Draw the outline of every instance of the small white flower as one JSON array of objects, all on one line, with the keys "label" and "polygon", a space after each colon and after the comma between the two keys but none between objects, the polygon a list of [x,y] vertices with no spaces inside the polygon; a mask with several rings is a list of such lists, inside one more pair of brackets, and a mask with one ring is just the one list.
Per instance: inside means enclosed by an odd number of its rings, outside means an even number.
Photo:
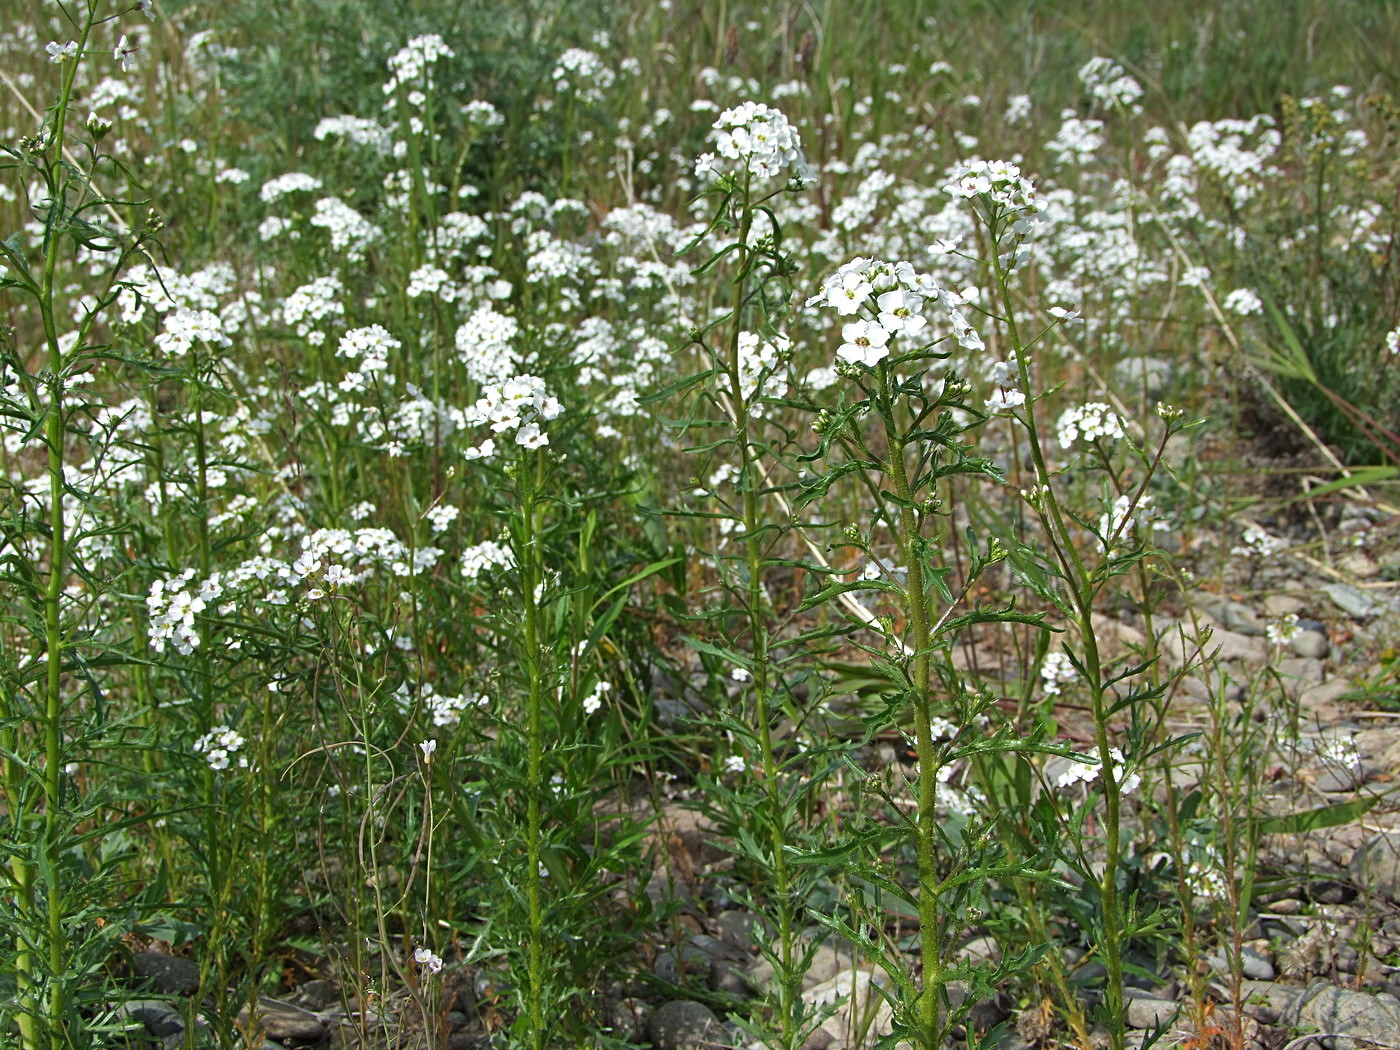
[{"label": "small white flower", "polygon": [[431,762],[433,755],[437,748],[437,741],[433,738],[420,742],[418,746],[423,755],[425,763]]},{"label": "small white flower", "polygon": [[889,352],[887,345],[891,334],[878,322],[864,319],[848,322],[842,329],[843,344],[837,349],[837,357],[852,363],[859,363],[872,368],[881,360],[888,356]]},{"label": "small white flower", "polygon": [[45,49],[53,63],[59,63],[77,56],[78,52],[78,45],[76,41],[70,41],[62,46],[55,41],[47,44]]},{"label": "small white flower", "polygon": [[414,958],[417,963],[430,974],[437,974],[443,969],[444,963],[442,958],[427,948],[417,948],[414,952]]},{"label": "small white flower", "polygon": [[731,755],[726,758],[723,764],[725,773],[736,773],[743,772],[746,768],[746,761],[743,756]]},{"label": "small white flower", "polygon": [[135,68],[135,56],[138,50],[135,46],[131,45],[127,36],[123,34],[114,50],[114,58],[119,64],[123,72],[129,72]]}]

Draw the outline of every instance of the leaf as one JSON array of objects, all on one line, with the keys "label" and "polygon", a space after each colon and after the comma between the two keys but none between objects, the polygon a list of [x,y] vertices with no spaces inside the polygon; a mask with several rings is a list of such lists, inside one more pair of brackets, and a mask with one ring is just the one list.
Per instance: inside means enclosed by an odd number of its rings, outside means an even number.
[{"label": "leaf", "polygon": [[1255,831],[1260,834],[1305,834],[1354,822],[1376,805],[1380,800],[1380,795],[1372,795],[1297,813],[1267,817],[1256,817],[1252,819]]}]

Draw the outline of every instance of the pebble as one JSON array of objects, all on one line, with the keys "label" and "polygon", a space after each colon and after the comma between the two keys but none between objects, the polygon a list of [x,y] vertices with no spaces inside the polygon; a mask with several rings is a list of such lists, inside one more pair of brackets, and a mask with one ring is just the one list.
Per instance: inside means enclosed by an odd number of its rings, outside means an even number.
[{"label": "pebble", "polygon": [[163,1000],[135,999],[117,1005],[115,1012],[128,1018],[133,1022],[141,1024],[149,1035],[162,1039],[173,1036],[181,1036],[185,1029],[184,1019],[178,1010]]},{"label": "pebble", "polygon": [[[1241,956],[1241,968],[1244,977],[1253,980],[1266,981],[1273,980],[1276,975],[1275,967],[1265,956],[1255,949],[1245,946]],[[1208,956],[1206,960],[1216,974],[1227,977],[1230,973],[1230,966],[1226,955],[1222,951]]]},{"label": "pebble", "polygon": [[1361,619],[1368,619],[1389,612],[1395,612],[1395,607],[1376,593],[1346,584],[1338,583],[1330,583],[1320,588],[1337,606],[1349,615]]},{"label": "pebble", "polygon": [[1369,772],[1363,765],[1350,766],[1332,765],[1323,771],[1317,778],[1314,785],[1317,790],[1326,793],[1344,793],[1355,791],[1366,782]]},{"label": "pebble", "polygon": [[1362,891],[1400,902],[1400,830],[1377,834],[1355,852],[1350,863],[1349,870],[1352,882]]},{"label": "pebble", "polygon": [[1290,644],[1295,654],[1300,657],[1319,660],[1325,659],[1330,651],[1330,643],[1326,634],[1317,630],[1303,630],[1293,637]]},{"label": "pebble", "polygon": [[728,1036],[715,1013],[703,1004],[691,1001],[676,1000],[662,1004],[651,1016],[647,1025],[648,1035],[657,1050],[712,1050],[728,1044]]},{"label": "pebble", "polygon": [[141,980],[151,980],[151,989],[160,994],[188,996],[198,992],[200,981],[200,968],[193,960],[152,951],[142,951],[131,954],[131,968],[133,976]]},{"label": "pebble", "polygon": [[603,1001],[603,1014],[606,1025],[614,1035],[628,1042],[639,1043],[645,1042],[647,1038],[650,1009],[643,1001],[635,998],[607,999]]},{"label": "pebble", "polygon": [[1140,995],[1132,995],[1125,1000],[1125,1020],[1128,1027],[1135,1029],[1154,1029],[1173,1020],[1183,1010],[1182,1005],[1172,1000]]},{"label": "pebble", "polygon": [[755,942],[755,932],[759,925],[759,917],[752,912],[741,910],[730,910],[719,913],[714,922],[715,932],[719,939],[734,947],[748,951]]},{"label": "pebble", "polygon": [[1304,1034],[1311,1032],[1325,1033],[1329,1036],[1328,1045],[1333,1050],[1358,1050],[1369,1045],[1394,1046],[1400,1027],[1400,999],[1386,993],[1373,995],[1336,987],[1323,979],[1311,984],[1292,1004],[1281,1019],[1283,1026],[1299,1029]]},{"label": "pebble", "polygon": [[[256,1023],[266,1038],[278,1042],[316,1042],[325,1037],[328,1031],[327,1027],[317,1015],[294,1005],[265,997],[259,999],[257,1006]],[[249,1010],[246,1003],[238,1014],[239,1023],[246,1029],[249,1025]]]}]

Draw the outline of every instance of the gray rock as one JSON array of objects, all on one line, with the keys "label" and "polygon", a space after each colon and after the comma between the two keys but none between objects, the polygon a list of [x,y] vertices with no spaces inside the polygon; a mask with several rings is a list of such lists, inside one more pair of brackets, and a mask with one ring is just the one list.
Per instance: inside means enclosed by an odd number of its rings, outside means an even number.
[{"label": "gray rock", "polygon": [[628,1042],[641,1043],[646,1041],[650,1014],[650,1009],[643,1001],[633,998],[605,999],[602,1005],[602,1010],[605,1023],[614,1035]]},{"label": "gray rock", "polygon": [[712,958],[709,965],[707,984],[710,990],[728,994],[742,999],[751,997],[756,990],[752,986],[744,967],[728,960]]},{"label": "gray rock", "polygon": [[300,1004],[310,1011],[319,1012],[341,1003],[342,997],[339,985],[334,980],[314,979],[305,982],[296,988]]},{"label": "gray rock", "polygon": [[[1265,1024],[1277,1024],[1282,1015],[1292,1004],[1300,992],[1299,988],[1280,984],[1273,980],[1247,980],[1243,982],[1242,992],[1244,997],[1243,1013]],[[1212,991],[1222,1003],[1230,1001],[1232,993],[1228,985],[1212,985]]]},{"label": "gray rock", "polygon": [[1318,588],[1324,593],[1340,608],[1351,616],[1361,619],[1367,619],[1397,610],[1394,604],[1383,598],[1379,593],[1340,583],[1331,583]]},{"label": "gray rock", "polygon": [[1241,602],[1225,599],[1202,600],[1202,607],[1226,629],[1248,636],[1265,636],[1267,627],[1251,607]]},{"label": "gray rock", "polygon": [[1317,630],[1303,630],[1293,637],[1290,644],[1294,652],[1300,657],[1319,660],[1325,659],[1330,651],[1330,643],[1326,634]]},{"label": "gray rock", "polygon": [[150,1036],[163,1039],[169,1036],[182,1036],[186,1026],[183,1017],[179,1011],[163,1000],[138,999],[119,1004],[116,1010],[117,1014],[128,1018],[131,1022],[140,1024]]},{"label": "gray rock", "polygon": [[710,954],[686,942],[678,950],[670,948],[658,952],[652,969],[655,976],[668,984],[681,985],[698,975],[709,975],[712,958]]},{"label": "gray rock", "polygon": [[238,1016],[240,1025],[247,1029],[256,1026],[267,1039],[282,1042],[317,1042],[328,1034],[328,1027],[316,1014],[291,1004],[264,997],[257,1002],[256,1014],[250,1026],[249,1009],[246,1004],[240,1011]]},{"label": "gray rock", "polygon": [[1325,669],[1322,660],[1291,657],[1278,660],[1275,667],[1281,677],[1290,683],[1297,683],[1302,687],[1320,684],[1325,677]]},{"label": "gray rock", "polygon": [[1317,790],[1327,793],[1346,793],[1356,790],[1364,784],[1368,777],[1368,770],[1362,765],[1344,765],[1334,764],[1325,769],[1318,777],[1314,784]]},{"label": "gray rock", "polygon": [[1327,1045],[1333,1050],[1361,1050],[1367,1046],[1395,1047],[1400,1029],[1400,999],[1386,993],[1371,995],[1338,987],[1321,980],[1309,986],[1285,1012],[1281,1020],[1283,1025],[1300,1029],[1303,1034],[1313,1033],[1328,1036]]},{"label": "gray rock", "polygon": [[1125,1022],[1128,1027],[1136,1029],[1153,1029],[1171,1022],[1183,1009],[1181,1005],[1175,1001],[1142,995],[1132,995],[1125,999]]},{"label": "gray rock", "polygon": [[746,951],[752,947],[755,941],[755,932],[759,924],[759,918],[754,913],[742,910],[729,910],[721,913],[715,920],[715,931],[717,936],[728,944]]},{"label": "gray rock", "polygon": [[195,994],[199,990],[200,972],[198,964],[191,960],[152,951],[134,952],[131,958],[132,975],[140,980],[149,980],[154,991],[161,994],[187,996]]},{"label": "gray rock", "polygon": [[[1274,979],[1277,973],[1271,961],[1254,948],[1245,947],[1242,952],[1241,963],[1242,973],[1245,978],[1258,981],[1269,981]],[[1206,960],[1216,974],[1227,977],[1230,973],[1230,968],[1227,956],[1224,952],[1218,952],[1208,956]]]},{"label": "gray rock", "polygon": [[657,1050],[718,1050],[728,1045],[728,1036],[718,1018],[708,1007],[696,1002],[676,1000],[665,1003],[652,1014],[647,1025],[648,1034]]},{"label": "gray rock", "polygon": [[1388,898],[1393,901],[1400,901],[1400,831],[1391,831],[1377,834],[1355,852],[1350,863],[1350,875],[1354,884],[1363,891]]}]

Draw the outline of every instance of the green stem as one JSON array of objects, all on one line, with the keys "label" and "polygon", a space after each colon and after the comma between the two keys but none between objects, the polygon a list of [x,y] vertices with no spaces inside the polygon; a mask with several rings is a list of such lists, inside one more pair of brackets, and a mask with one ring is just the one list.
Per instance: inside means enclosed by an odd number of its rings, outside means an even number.
[{"label": "green stem", "polygon": [[734,303],[725,368],[733,410],[734,433],[739,459],[742,494],[746,568],[745,613],[750,633],[755,724],[757,728],[775,889],[779,963],[777,970],[779,1046],[793,1050],[801,1043],[797,1008],[802,978],[795,961],[794,924],[791,878],[787,864],[786,817],[783,790],[771,735],[772,714],[769,682],[771,675],[770,638],[767,626],[763,580],[762,520],[759,493],[761,481],[752,446],[752,421],[741,378],[740,339],[743,328],[743,311],[753,258],[749,245],[753,219],[750,178],[746,173],[741,199],[739,267],[733,282]]},{"label": "green stem", "polygon": [[1121,858],[1120,827],[1121,789],[1110,756],[1111,743],[1108,707],[1103,682],[1101,659],[1093,624],[1094,580],[1075,543],[1056,500],[1035,420],[1036,399],[1029,396],[1032,389],[1024,345],[1019,337],[1008,284],[1009,276],[1000,259],[995,215],[988,221],[993,233],[991,257],[1010,344],[1015,351],[1021,388],[1029,393],[1024,419],[1039,494],[1037,502],[1046,531],[1064,572],[1075,611],[1101,764],[1100,771],[1105,801],[1105,865],[1100,881],[1103,960],[1107,971],[1106,1003],[1111,1050],[1123,1050],[1125,1038],[1120,916],[1117,889],[1117,873]]},{"label": "green stem", "polygon": [[[938,884],[935,754],[932,723],[931,668],[929,654],[932,621],[923,571],[919,521],[913,507],[914,496],[904,460],[904,440],[892,423],[892,413],[885,413],[889,452],[885,469],[899,499],[899,542],[907,573],[906,601],[913,654],[910,682],[918,765],[917,853],[918,857],[920,943],[924,980],[919,999],[919,1042],[929,1050],[934,1050],[940,1043],[940,991],[945,976],[938,942],[939,900],[934,888]],[[883,361],[877,366],[882,399],[892,402],[889,369]]]},{"label": "green stem", "polygon": [[519,559],[525,618],[524,631],[525,665],[529,681],[527,721],[527,868],[525,876],[529,917],[527,952],[528,982],[526,992],[530,1045],[536,1050],[543,1050],[545,1043],[545,1025],[543,1013],[543,947],[544,925],[540,863],[541,851],[543,772],[543,714],[544,672],[540,664],[541,636],[537,589],[543,577],[542,561],[538,546],[539,511],[537,501],[544,461],[540,452],[525,452],[518,464],[521,492],[522,521]]}]

